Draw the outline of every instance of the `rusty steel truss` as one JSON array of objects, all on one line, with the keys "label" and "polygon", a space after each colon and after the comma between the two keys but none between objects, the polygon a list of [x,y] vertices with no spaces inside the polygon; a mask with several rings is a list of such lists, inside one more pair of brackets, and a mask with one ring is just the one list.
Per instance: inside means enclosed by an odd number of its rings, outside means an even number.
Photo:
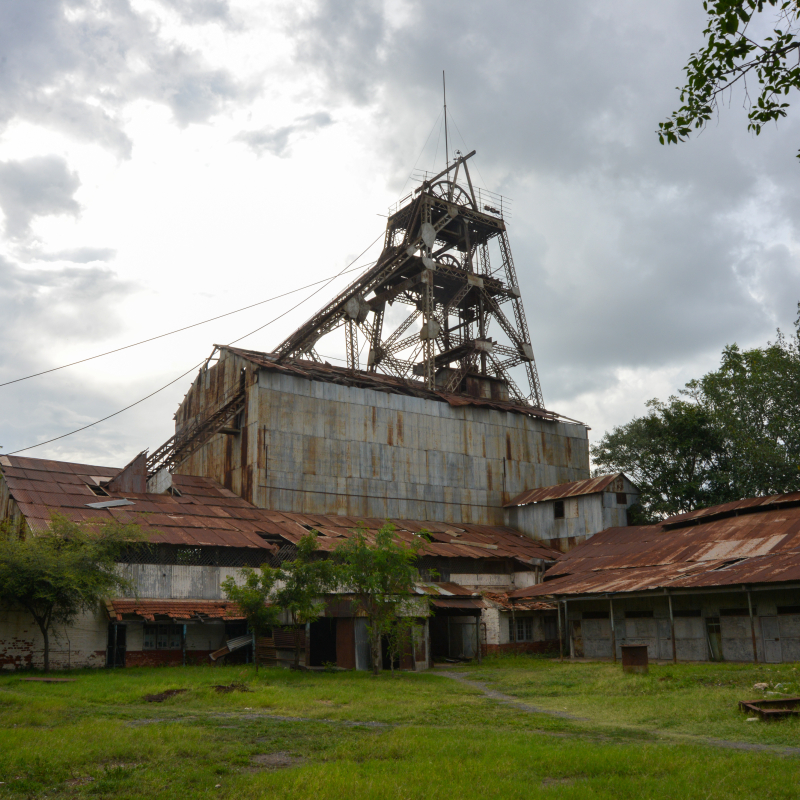
[{"label": "rusty steel truss", "polygon": [[[347,367],[353,370],[361,370],[359,336],[368,348],[366,371],[386,373],[403,379],[422,378],[427,388],[446,392],[502,396],[543,409],[542,393],[502,211],[486,204],[480,209],[467,163],[476,151],[456,158],[445,170],[424,181],[388,219],[384,247],[376,263],[277,347],[275,354],[281,364],[297,358],[323,362],[315,347],[322,338],[336,330],[344,328]],[[388,308],[396,304],[409,306],[409,313],[389,334],[384,331]],[[524,390],[513,381],[509,370],[523,365],[529,386]],[[488,247],[494,239],[499,247],[501,266],[492,270]],[[489,328],[492,322],[501,329],[509,343],[502,343],[490,337]]]}]

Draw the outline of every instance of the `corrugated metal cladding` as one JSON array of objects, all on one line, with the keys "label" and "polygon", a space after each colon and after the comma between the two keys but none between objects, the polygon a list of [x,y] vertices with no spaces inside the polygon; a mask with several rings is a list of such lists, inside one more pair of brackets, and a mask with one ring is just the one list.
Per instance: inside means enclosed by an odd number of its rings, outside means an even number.
[{"label": "corrugated metal cladding", "polygon": [[259,507],[291,512],[382,518],[402,518],[503,525],[503,504],[523,490],[586,478],[589,473],[588,442],[586,426],[560,420],[557,415],[504,403],[443,395],[407,381],[313,364],[278,366],[267,355],[222,347],[218,362],[199,373],[176,415],[176,431],[217,407],[243,384],[247,399],[239,435],[219,434],[180,466],[180,473],[210,476]]},{"label": "corrugated metal cladding", "polygon": [[548,580],[542,585],[517,591],[512,596],[569,595],[717,587],[800,581],[800,499],[793,494],[772,499],[770,503],[749,504],[737,510],[728,505],[707,509],[701,519],[695,514],[685,514],[681,528],[681,517],[673,517],[666,523],[650,526],[611,529],[601,532],[561,557],[547,572]]}]

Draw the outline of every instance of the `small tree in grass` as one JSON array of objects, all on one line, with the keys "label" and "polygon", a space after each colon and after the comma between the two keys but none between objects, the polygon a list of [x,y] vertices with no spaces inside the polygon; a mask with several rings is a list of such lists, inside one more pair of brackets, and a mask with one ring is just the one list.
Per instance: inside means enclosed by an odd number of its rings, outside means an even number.
[{"label": "small tree in grass", "polygon": [[[279,624],[280,609],[275,603],[276,585],[279,575],[279,570],[263,564],[259,569],[243,568],[241,574],[244,580],[240,586],[231,576],[222,582],[221,587],[229,599],[237,604],[247,620],[249,627],[257,638],[266,635],[269,630]],[[254,647],[254,661],[258,672],[258,658]]]},{"label": "small tree in grass", "polygon": [[373,674],[380,672],[381,640],[384,635],[390,634],[404,603],[416,598],[414,588],[417,576],[415,565],[419,552],[427,542],[421,535],[411,542],[402,542],[395,534],[395,527],[388,523],[376,532],[373,541],[363,526],[354,531],[350,538],[336,548],[334,555],[340,566],[340,579],[343,587],[356,595],[356,604],[367,616]]},{"label": "small tree in grass", "polygon": [[100,601],[113,594],[123,594],[132,590],[134,585],[120,573],[118,561],[121,554],[132,546],[143,544],[144,536],[138,524],[122,524],[112,521],[101,524],[75,523],[60,515],[53,515],[48,530],[22,536],[8,523],[0,527],[0,606],[23,609],[31,615],[42,633],[44,646],[43,660],[45,672],[50,670],[50,634],[54,626],[71,624],[78,614],[97,606]]},{"label": "small tree in grass", "polygon": [[283,563],[279,570],[279,579],[282,585],[275,594],[275,602],[282,609],[288,611],[294,627],[294,666],[299,667],[299,626],[316,621],[324,611],[323,595],[332,589],[336,581],[336,571],[334,565],[329,559],[317,556],[317,535],[315,531],[303,536],[297,545],[297,553],[294,559]]}]

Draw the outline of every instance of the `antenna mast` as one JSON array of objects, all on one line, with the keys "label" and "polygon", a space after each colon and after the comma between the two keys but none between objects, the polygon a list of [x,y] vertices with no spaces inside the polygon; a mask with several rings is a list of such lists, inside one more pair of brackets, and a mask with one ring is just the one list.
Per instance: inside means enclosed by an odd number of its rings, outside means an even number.
[{"label": "antenna mast", "polygon": [[445,75],[445,71],[443,69],[443,88],[444,110],[445,141],[446,155],[446,166],[450,167],[449,166],[449,158],[448,137],[447,116],[446,93]]}]

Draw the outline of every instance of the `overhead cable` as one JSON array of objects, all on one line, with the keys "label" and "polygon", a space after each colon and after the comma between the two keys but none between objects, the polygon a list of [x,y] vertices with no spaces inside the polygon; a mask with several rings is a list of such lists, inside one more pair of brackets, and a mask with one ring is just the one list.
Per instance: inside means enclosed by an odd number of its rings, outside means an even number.
[{"label": "overhead cable", "polygon": [[326,284],[340,276],[363,268],[355,267],[351,269],[346,269],[329,278],[324,278],[306,285],[226,313],[130,344],[56,367],[45,370],[12,380],[0,383],[0,387],[2,387],[77,365],[163,338],[196,327],[203,325],[282,298],[320,284]]},{"label": "overhead cable", "polygon": [[[207,359],[204,359],[176,378],[142,398],[119,410],[100,419],[69,432],[39,443],[7,453],[6,455],[13,455],[54,442],[90,428],[116,416],[138,405],[169,387],[203,365]],[[310,299],[325,287],[321,287],[284,312],[253,331],[228,343],[234,344],[272,324],[288,314]],[[330,278],[310,284],[304,288],[308,288],[326,280],[325,286],[347,272],[384,234],[382,232],[370,245],[338,273]]]}]

